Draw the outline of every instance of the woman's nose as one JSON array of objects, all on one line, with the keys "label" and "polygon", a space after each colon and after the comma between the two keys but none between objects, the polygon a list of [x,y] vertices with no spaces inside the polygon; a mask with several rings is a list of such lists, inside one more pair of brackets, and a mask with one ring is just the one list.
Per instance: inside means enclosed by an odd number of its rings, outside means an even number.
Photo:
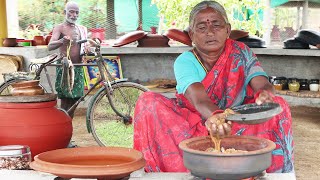
[{"label": "woman's nose", "polygon": [[216,30],[215,30],[214,26],[210,25],[212,26],[208,26],[207,31],[207,35],[213,35],[214,34]]}]

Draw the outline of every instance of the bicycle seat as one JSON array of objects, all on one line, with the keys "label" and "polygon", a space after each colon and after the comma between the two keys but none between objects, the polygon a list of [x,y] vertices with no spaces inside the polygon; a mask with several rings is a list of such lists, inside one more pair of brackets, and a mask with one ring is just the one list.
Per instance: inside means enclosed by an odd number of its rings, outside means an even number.
[{"label": "bicycle seat", "polygon": [[48,56],[42,58],[32,59],[30,61],[31,63],[36,64],[45,64],[49,62],[54,60],[54,59],[58,57],[58,55],[59,54],[55,53],[53,54],[52,54]]}]

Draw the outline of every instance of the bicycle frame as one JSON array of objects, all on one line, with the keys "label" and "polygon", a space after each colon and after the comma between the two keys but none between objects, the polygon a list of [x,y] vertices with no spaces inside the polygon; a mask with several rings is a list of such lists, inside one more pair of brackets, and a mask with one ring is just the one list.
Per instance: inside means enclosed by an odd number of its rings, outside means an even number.
[{"label": "bicycle frame", "polygon": [[[102,56],[100,50],[100,44],[98,44],[95,42],[96,43],[95,50],[95,57],[96,61],[100,74],[100,76],[98,80],[93,86],[89,88],[88,92],[84,95],[72,106],[67,110],[68,114],[71,110],[74,110],[81,101],[83,101],[86,96],[100,84],[102,83],[105,88],[106,94],[107,92],[107,97],[109,101],[114,112],[119,116],[123,118],[127,118],[126,115],[121,114],[113,105],[112,102],[111,95],[113,92],[113,90],[112,85],[123,82],[126,82],[127,80],[128,79],[123,79],[115,80],[108,70],[105,64]],[[125,100],[128,104],[128,100],[126,99]]]},{"label": "bicycle frame", "polygon": [[[85,99],[85,97],[93,91],[97,86],[103,82],[103,80],[104,79],[100,78],[99,79],[93,86],[89,88],[88,92],[87,92],[73,105],[66,111],[69,112],[77,107],[78,104]],[[113,84],[125,82],[129,81],[125,78],[123,79],[121,79],[113,81],[110,82],[110,85],[106,86],[106,83],[103,83],[105,88],[106,88],[106,90],[109,94],[112,90],[108,87],[110,86],[110,88]],[[116,110],[115,110],[113,106],[111,106],[112,108],[117,114],[118,115],[122,117],[124,117],[124,115],[123,115]]]}]

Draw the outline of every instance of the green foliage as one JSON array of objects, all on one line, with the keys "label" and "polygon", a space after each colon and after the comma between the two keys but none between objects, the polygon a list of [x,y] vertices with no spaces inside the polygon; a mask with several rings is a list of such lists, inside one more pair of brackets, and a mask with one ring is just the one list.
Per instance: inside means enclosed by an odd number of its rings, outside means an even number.
[{"label": "green foliage", "polygon": [[[263,32],[262,19],[261,15],[262,11],[265,7],[264,6],[264,0],[238,0],[240,1],[232,0],[216,0],[224,6],[227,12],[229,20],[232,26],[232,29],[242,29],[250,32],[250,34],[255,34],[256,31]],[[172,23],[175,22],[176,28],[183,29],[187,28],[189,23],[189,14],[192,8],[198,3],[203,0],[152,0],[152,2],[156,4],[159,9],[160,16],[164,16],[166,20],[165,22],[164,29],[170,28]]]},{"label": "green foliage", "polygon": [[274,23],[275,25],[279,25],[281,28],[286,27],[293,27],[293,25],[296,19],[297,12],[296,8],[286,8],[276,7],[274,13]]},{"label": "green foliage", "polygon": [[36,36],[42,35],[42,33],[38,27],[36,26],[38,25],[30,25],[25,31],[24,29],[22,36],[27,39],[33,39],[35,35]]},{"label": "green foliage", "polygon": [[85,1],[79,1],[80,11],[81,14],[79,20],[80,23],[88,28],[105,28],[106,26],[107,19],[106,10],[106,0],[90,0]]},{"label": "green foliage", "polygon": [[[28,38],[37,35],[45,35],[52,31],[55,25],[59,24],[63,22],[65,18],[64,9],[65,5],[69,0],[26,0],[18,0],[18,11],[20,31],[20,37]],[[106,27],[106,0],[72,0],[79,4],[80,10],[80,16],[77,22],[89,28],[93,28]],[[35,30],[27,28],[32,24],[39,25],[38,29]]]},{"label": "green foliage", "polygon": [[18,15],[20,18],[19,24],[22,31],[25,31],[30,25],[31,24],[35,24],[39,25],[39,29],[41,32],[40,34],[37,32],[31,32],[34,33],[38,33],[38,35],[50,32],[57,23],[61,23],[62,22],[64,18],[63,13],[64,5],[64,1],[62,0],[58,0],[54,1],[50,0],[31,0],[33,1],[18,0]]}]

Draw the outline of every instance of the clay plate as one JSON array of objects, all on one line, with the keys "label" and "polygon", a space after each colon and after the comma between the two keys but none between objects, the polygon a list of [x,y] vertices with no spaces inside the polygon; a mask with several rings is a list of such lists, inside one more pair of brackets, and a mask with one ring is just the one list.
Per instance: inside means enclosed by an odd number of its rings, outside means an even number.
[{"label": "clay plate", "polygon": [[182,31],[178,29],[172,28],[170,29],[169,29],[163,34],[169,38],[174,40],[180,42],[189,46],[192,46],[192,42],[187,32],[186,31]]},{"label": "clay plate", "polygon": [[81,148],[69,148],[54,150],[42,153],[35,156],[34,161],[30,165],[31,168],[38,171],[50,173],[63,178],[93,178],[118,179],[129,176],[131,172],[138,170],[145,166],[145,161],[141,152],[133,149],[120,147],[83,147]]},{"label": "clay plate", "polygon": [[276,103],[263,103],[262,105],[258,105],[254,103],[252,104],[247,104],[234,107],[231,109],[240,114],[229,115],[226,119],[232,121],[243,124],[257,124],[262,123],[281,113],[282,109],[280,105]]},{"label": "clay plate", "polygon": [[309,44],[303,42],[298,40],[295,38],[288,38],[290,39],[286,39],[283,43],[284,43],[284,48],[287,49],[310,49]]},{"label": "clay plate", "polygon": [[301,29],[303,30],[298,31],[297,35],[294,37],[298,40],[305,43],[316,46],[318,44],[320,44],[320,32],[312,30],[305,29]]},{"label": "clay plate", "polygon": [[143,31],[134,31],[129,33],[128,33],[122,36],[114,42],[113,47],[118,47],[123,46],[127,44],[131,43],[140,39],[147,35],[147,33]]}]

